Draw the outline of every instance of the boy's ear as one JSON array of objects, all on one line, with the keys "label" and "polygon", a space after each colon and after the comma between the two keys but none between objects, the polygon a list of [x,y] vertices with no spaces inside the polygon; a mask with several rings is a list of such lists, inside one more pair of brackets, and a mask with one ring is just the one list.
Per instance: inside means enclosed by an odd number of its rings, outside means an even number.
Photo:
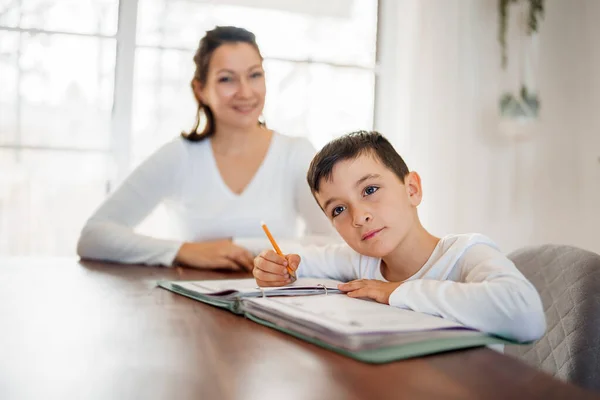
[{"label": "boy's ear", "polygon": [[421,179],[417,172],[411,171],[405,177],[404,183],[406,188],[409,200],[413,206],[418,206],[422,200],[422,192]]}]

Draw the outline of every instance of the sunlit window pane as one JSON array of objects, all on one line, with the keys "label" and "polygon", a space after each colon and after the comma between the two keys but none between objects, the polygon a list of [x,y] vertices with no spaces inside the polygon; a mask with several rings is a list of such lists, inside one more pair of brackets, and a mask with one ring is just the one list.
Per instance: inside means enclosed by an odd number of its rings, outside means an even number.
[{"label": "sunlit window pane", "polygon": [[[66,32],[111,35],[116,34],[118,10],[118,0],[31,0],[9,1],[3,0],[0,4],[0,25],[15,27],[56,31]],[[2,9],[6,12],[4,16]]]},{"label": "sunlit window pane", "polygon": [[[0,0],[0,26],[9,27],[18,27],[19,21],[19,12],[18,1],[12,0]],[[0,41],[4,39],[4,37],[0,36]],[[2,31],[0,34],[2,36]]]},{"label": "sunlit window pane", "polygon": [[377,5],[376,0],[348,0],[349,13],[335,17],[295,13],[278,10],[222,4],[209,4],[184,0],[140,0],[139,5],[138,32],[138,44],[143,45],[194,49],[206,31],[218,25],[233,25],[246,28],[255,33],[264,56],[268,57],[292,59],[310,59],[318,61],[366,66],[373,66],[375,62],[375,52]]},{"label": "sunlit window pane", "polygon": [[20,144],[105,149],[109,146],[115,61],[115,40],[63,35],[29,34],[23,32],[19,69],[20,111]]},{"label": "sunlit window pane", "polygon": [[161,50],[141,48],[136,51],[136,57],[133,105],[133,132],[132,141],[133,163],[136,164],[156,149],[158,145],[178,135],[183,131],[190,130],[195,120],[196,104],[189,84],[194,74],[193,51]]},{"label": "sunlit window pane", "polygon": [[24,255],[28,254],[43,255],[72,256],[75,251],[76,242],[83,223],[97,206],[105,194],[108,171],[108,158],[105,154],[68,152],[13,150],[0,150],[0,255]]},{"label": "sunlit window pane", "polygon": [[18,61],[19,33],[13,32],[0,32],[0,116],[0,143],[2,144],[15,142],[17,138],[18,126],[18,86],[19,78]]},{"label": "sunlit window pane", "polygon": [[347,132],[362,129],[372,129],[373,123],[374,91],[374,75],[372,71],[353,68],[341,68],[323,64],[308,64],[280,61],[266,61],[265,66],[267,77],[268,92],[265,116],[270,127],[288,134],[309,137],[316,146],[320,147],[333,138]]}]

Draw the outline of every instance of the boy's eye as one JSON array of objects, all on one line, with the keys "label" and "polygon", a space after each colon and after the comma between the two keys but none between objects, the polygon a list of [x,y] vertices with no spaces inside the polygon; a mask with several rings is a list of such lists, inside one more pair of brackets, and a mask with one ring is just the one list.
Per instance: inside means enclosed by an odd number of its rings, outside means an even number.
[{"label": "boy's eye", "polygon": [[364,194],[368,196],[369,195],[371,195],[376,192],[379,188],[380,187],[372,186],[367,186],[364,190]]},{"label": "boy's eye", "polygon": [[251,78],[258,78],[263,76],[263,73],[259,71],[255,72],[251,74]]},{"label": "boy's eye", "polygon": [[345,207],[341,206],[336,206],[338,207],[333,208],[332,213],[332,217],[336,217],[337,216],[345,210]]},{"label": "boy's eye", "polygon": [[223,76],[218,79],[218,82],[230,82],[232,81],[231,77]]}]

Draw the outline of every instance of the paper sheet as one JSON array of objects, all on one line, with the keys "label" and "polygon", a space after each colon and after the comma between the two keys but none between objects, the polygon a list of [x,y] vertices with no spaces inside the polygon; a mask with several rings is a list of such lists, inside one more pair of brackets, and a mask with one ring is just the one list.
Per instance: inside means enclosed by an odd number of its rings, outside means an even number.
[{"label": "paper sheet", "polygon": [[344,294],[333,294],[298,297],[262,298],[244,300],[253,303],[257,306],[274,311],[289,318],[294,318],[315,323],[342,334],[359,334],[393,332],[409,332],[449,328],[465,328],[461,324],[440,318],[412,311],[397,308],[367,300],[351,298]]},{"label": "paper sheet", "polygon": [[[261,293],[254,279],[232,279],[230,280],[211,280],[180,282],[176,282],[177,285],[189,290],[204,294],[216,294],[224,292],[230,292],[235,291],[241,293]],[[261,288],[265,292],[280,290],[297,290],[303,288],[309,289],[313,288],[322,290],[320,285],[324,285],[329,289],[337,289],[337,285],[342,282],[327,279],[305,278],[300,278],[291,284],[283,287],[277,287]]]}]

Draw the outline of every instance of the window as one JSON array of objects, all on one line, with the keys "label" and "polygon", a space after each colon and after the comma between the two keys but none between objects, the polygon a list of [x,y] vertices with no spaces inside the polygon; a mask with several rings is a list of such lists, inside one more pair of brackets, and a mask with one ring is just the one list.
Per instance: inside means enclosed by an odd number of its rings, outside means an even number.
[{"label": "window", "polygon": [[282,133],[307,137],[318,147],[337,135],[351,130],[372,128],[373,123],[377,10],[377,0],[342,0],[327,2],[312,0],[121,0],[0,0],[0,177],[0,255],[73,255],[81,226],[114,183],[159,146],[193,125],[196,107],[190,87],[194,69],[192,58],[201,37],[216,25],[235,25],[244,27],[255,33],[265,60],[268,90],[265,116],[268,126]]},{"label": "window", "polygon": [[117,14],[118,4],[116,0],[99,0],[83,2],[72,0],[21,0],[17,1],[0,1],[0,125],[0,254],[5,255],[72,255],[81,224],[104,196],[110,165],[110,140],[115,64]]},{"label": "window", "polygon": [[[208,1],[170,0],[139,0],[134,94],[133,131],[132,149],[135,163],[144,158],[160,144],[193,125],[196,107],[190,88],[190,81],[194,72],[193,55],[200,39],[206,31],[218,25],[232,25],[244,27],[254,33],[264,58],[267,84],[267,100],[264,114],[268,126],[283,133],[309,137],[317,148],[339,134],[352,130],[372,128],[373,122],[377,2],[373,0],[338,1],[339,6],[329,8],[329,15],[313,15],[309,6],[317,2],[300,0],[280,1],[280,9],[267,10],[253,6],[223,5]],[[305,7],[299,12],[286,11],[304,3]],[[248,1],[231,1],[226,3],[253,3]]]}]

